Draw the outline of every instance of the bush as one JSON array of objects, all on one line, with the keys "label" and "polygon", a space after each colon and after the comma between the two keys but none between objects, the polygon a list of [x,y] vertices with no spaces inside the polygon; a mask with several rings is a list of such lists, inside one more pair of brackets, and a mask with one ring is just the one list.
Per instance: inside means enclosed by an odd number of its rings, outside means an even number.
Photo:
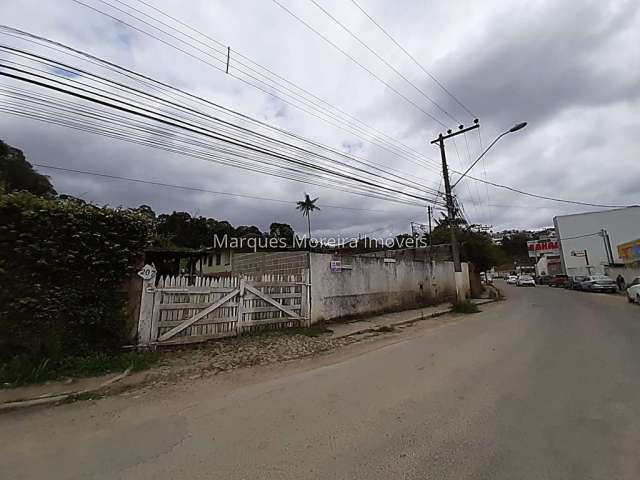
[{"label": "bush", "polygon": [[4,194],[0,198],[0,343],[0,365],[10,366],[20,359],[37,373],[66,357],[112,352],[121,346],[125,338],[125,295],[122,289],[123,282],[135,269],[136,260],[142,255],[148,239],[149,221],[141,214],[121,209],[103,208],[75,201],[40,198],[25,192]]},{"label": "bush", "polygon": [[0,365],[0,384],[7,384],[14,386],[49,380],[58,380],[70,377],[92,377],[114,372],[122,372],[130,367],[134,372],[146,369],[155,364],[160,359],[160,353],[156,351],[135,352],[135,351],[119,353],[101,353],[80,357],[68,357],[52,361],[48,358],[42,358],[38,359],[32,356],[16,356]]},{"label": "bush", "polygon": [[463,301],[457,301],[452,304],[452,311],[456,313],[463,313],[465,314],[476,313],[480,311],[476,304],[469,300],[465,300]]}]

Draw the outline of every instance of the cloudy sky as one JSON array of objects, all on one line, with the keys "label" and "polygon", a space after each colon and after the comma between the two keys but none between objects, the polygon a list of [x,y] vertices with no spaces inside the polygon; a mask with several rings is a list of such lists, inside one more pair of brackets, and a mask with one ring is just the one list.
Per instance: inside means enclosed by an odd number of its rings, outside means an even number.
[{"label": "cloudy sky", "polygon": [[[640,181],[640,16],[637,1],[451,1],[447,2],[358,0],[359,4],[413,54],[416,59],[481,120],[481,136],[474,131],[446,145],[451,168],[461,171],[474,160],[484,146],[516,122],[528,121],[528,128],[504,137],[472,171],[476,177],[542,195],[608,205],[639,204]],[[427,113],[454,129],[456,124],[332,21],[309,0],[277,0],[349,54],[352,60],[324,41],[271,0],[144,0],[81,0],[87,4],[140,27],[144,26],[109,5],[126,10],[127,4],[162,19],[149,5],[172,15],[368,125],[437,162],[440,152],[428,142],[443,130]],[[303,112],[209,66],[197,52],[188,55],[72,0],[1,0],[0,11],[2,23],[59,41],[145,74],[287,130],[420,178],[425,187],[442,188],[437,168],[423,168]],[[315,235],[407,232],[410,220],[426,221],[425,209],[289,181],[0,113],[0,139],[23,150],[31,162],[214,190],[295,201],[307,192],[317,198],[322,211],[312,217]],[[131,206],[148,204],[157,212],[183,211],[266,229],[272,221],[285,222],[302,232],[307,225],[292,204],[262,201],[160,187],[41,169],[51,177],[57,190],[100,204]],[[593,210],[529,197],[467,179],[455,188],[469,221],[499,229],[549,226],[554,215]],[[473,118],[395,46],[350,0],[315,0],[458,121],[470,126]],[[0,33],[0,45],[25,46],[17,39]],[[0,77],[0,86],[17,85]],[[321,208],[325,205],[364,209]],[[363,65],[386,84],[365,71]],[[0,62],[10,57],[0,53]]]}]

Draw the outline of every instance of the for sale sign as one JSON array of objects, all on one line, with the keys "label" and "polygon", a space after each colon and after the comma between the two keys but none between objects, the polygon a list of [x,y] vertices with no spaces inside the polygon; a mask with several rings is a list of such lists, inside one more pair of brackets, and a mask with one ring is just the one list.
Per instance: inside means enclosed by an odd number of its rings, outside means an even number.
[{"label": "for sale sign", "polygon": [[535,240],[527,242],[529,257],[538,257],[544,254],[555,254],[559,255],[559,244],[557,240]]}]

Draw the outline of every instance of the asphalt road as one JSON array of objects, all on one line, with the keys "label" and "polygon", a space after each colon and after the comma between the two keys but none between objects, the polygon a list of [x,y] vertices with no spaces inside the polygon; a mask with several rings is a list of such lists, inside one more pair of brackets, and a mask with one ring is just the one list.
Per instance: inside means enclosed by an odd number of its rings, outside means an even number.
[{"label": "asphalt road", "polygon": [[83,402],[40,411],[16,412],[0,416],[0,478],[16,480],[25,478],[228,479],[564,479],[640,479],[640,309],[617,296],[572,292],[544,287],[526,288],[507,287],[508,302],[486,306],[485,311],[436,329],[420,331],[393,344],[325,366],[312,365],[300,371],[259,378],[233,388],[204,380],[142,398],[115,397],[93,402]]}]

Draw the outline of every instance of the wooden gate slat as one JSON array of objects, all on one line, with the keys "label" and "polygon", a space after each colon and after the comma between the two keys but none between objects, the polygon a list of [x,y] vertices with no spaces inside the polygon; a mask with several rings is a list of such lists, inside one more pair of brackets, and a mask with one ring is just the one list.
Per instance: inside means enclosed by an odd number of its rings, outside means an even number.
[{"label": "wooden gate slat", "polygon": [[168,331],[158,338],[158,342],[164,341],[174,336],[195,323],[238,294],[240,290],[236,288],[228,294],[209,306],[209,307],[203,310],[180,325]]},{"label": "wooden gate slat", "polygon": [[268,303],[274,306],[288,315],[294,319],[298,319],[302,318],[298,314],[279,303],[257,289],[252,286],[247,284],[245,287],[246,289]]}]

